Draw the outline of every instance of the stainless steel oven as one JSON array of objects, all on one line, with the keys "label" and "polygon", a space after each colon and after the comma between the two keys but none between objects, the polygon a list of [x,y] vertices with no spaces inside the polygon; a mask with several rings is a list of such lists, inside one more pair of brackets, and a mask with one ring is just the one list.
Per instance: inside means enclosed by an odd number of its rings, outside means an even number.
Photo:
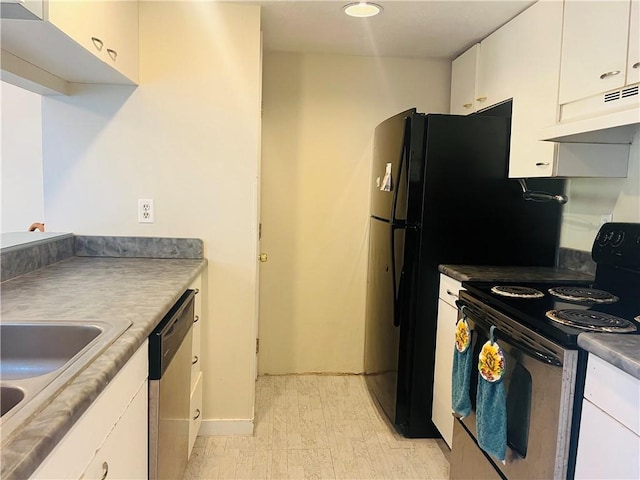
[{"label": "stainless steel oven", "polygon": [[[479,447],[475,416],[478,370],[472,366],[469,391],[472,409],[470,416],[455,421],[451,462],[451,479],[489,478],[524,479],[572,479],[574,474],[587,360],[587,353],[578,346],[578,336],[584,333],[640,334],[640,223],[608,223],[602,226],[594,241],[590,257],[596,262],[596,274],[593,282],[559,282],[555,280],[528,282],[463,282],[458,303],[460,317],[465,316],[472,333],[472,359],[477,364],[481,347],[489,339],[491,327],[495,327],[494,335],[503,351],[506,365],[503,377],[507,401],[499,404],[500,426],[506,414],[506,455],[503,463],[488,455]],[[504,437],[499,435],[501,451]]]},{"label": "stainless steel oven", "polygon": [[566,478],[575,384],[578,358],[578,352],[561,346],[486,305],[466,292],[461,290],[459,302],[461,309],[459,317],[465,316],[472,333],[472,353],[474,359],[478,358],[482,346],[489,338],[490,326],[496,326],[494,334],[505,355],[506,370],[503,379],[506,391],[507,437],[507,452],[504,465],[490,457],[477,446],[476,418],[475,414],[478,371],[473,367],[470,385],[471,415],[456,421],[450,470],[452,479],[501,478],[496,469],[508,479],[527,478]]}]

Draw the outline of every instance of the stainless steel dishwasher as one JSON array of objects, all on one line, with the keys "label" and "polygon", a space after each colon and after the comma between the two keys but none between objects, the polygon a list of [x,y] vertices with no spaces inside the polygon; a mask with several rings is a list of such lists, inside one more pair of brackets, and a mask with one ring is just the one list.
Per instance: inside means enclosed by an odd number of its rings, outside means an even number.
[{"label": "stainless steel dishwasher", "polygon": [[190,386],[192,327],[194,319],[194,290],[187,290],[166,315],[149,337],[149,476],[150,480],[161,479],[172,480],[182,478],[188,459],[190,407]]}]

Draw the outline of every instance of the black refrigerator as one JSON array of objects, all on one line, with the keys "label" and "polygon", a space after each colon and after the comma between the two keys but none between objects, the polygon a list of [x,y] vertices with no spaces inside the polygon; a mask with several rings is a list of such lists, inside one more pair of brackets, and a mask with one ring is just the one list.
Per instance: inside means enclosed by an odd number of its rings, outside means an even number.
[{"label": "black refrigerator", "polygon": [[[481,115],[463,116],[417,113],[414,108],[385,120],[375,129],[370,219],[364,366],[368,388],[398,431],[408,437],[435,437],[440,435],[431,420],[439,280],[438,264],[555,266],[560,230],[561,204],[524,201],[520,184],[507,176],[509,151],[510,108],[507,104]],[[554,179],[527,179],[530,189],[563,194],[565,181]]]}]

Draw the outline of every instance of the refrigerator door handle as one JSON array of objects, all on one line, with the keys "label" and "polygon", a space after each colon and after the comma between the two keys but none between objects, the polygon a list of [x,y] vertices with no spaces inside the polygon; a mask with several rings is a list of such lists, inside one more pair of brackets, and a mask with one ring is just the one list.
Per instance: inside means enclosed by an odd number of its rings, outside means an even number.
[{"label": "refrigerator door handle", "polygon": [[393,201],[392,203],[390,220],[392,225],[395,225],[398,221],[396,215],[398,196],[400,189],[400,183],[402,180],[402,174],[405,158],[408,154],[408,147],[410,142],[411,126],[409,116],[405,120],[404,138],[400,158],[397,176],[397,180],[393,195]]},{"label": "refrigerator door handle", "polygon": [[396,187],[394,190],[393,201],[391,211],[391,240],[390,244],[391,248],[392,286],[393,300],[392,304],[393,312],[393,326],[398,327],[401,322],[401,318],[399,305],[399,301],[403,284],[404,270],[403,264],[400,275],[400,284],[398,289],[396,274],[395,230],[407,228],[407,222],[396,218],[396,214],[399,190],[402,179],[402,173],[405,159],[408,155],[408,150],[410,141],[411,129],[410,116],[405,119],[404,139],[399,163]]},{"label": "refrigerator door handle", "polygon": [[[395,232],[397,228],[402,228],[392,224],[390,230],[391,240],[390,244],[391,248],[391,265],[392,287],[393,303],[392,301],[393,319],[393,325],[397,328],[400,324],[400,318],[398,304],[398,293],[396,278],[396,265],[395,242]],[[402,273],[401,276],[402,279]]]}]

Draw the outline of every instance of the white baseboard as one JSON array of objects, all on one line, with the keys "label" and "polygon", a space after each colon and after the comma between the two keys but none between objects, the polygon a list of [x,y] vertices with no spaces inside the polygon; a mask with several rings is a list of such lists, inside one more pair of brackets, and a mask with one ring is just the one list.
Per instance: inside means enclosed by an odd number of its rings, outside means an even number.
[{"label": "white baseboard", "polygon": [[198,434],[200,436],[234,435],[253,435],[254,423],[252,419],[243,420],[241,419],[235,420],[217,419],[208,420],[203,418]]}]

